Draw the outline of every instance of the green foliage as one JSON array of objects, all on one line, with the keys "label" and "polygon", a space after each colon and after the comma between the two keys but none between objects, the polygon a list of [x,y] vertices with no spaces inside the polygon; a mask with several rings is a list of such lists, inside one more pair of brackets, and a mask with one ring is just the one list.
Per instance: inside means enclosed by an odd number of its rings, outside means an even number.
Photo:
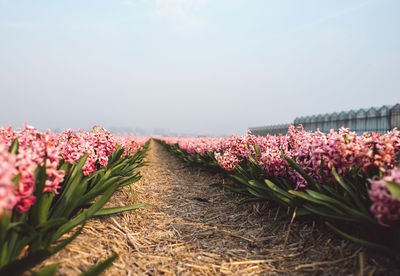
[{"label": "green foliage", "polygon": [[118,257],[119,256],[115,254],[110,257],[96,265],[92,267],[88,270],[80,275],[81,276],[94,276],[98,275],[103,272],[112,265],[112,264]]},{"label": "green foliage", "polygon": [[149,205],[145,203],[140,203],[142,204],[136,204],[125,206],[108,208],[104,208],[99,210],[92,216],[97,217],[98,217],[115,214],[128,211],[136,210],[140,208],[149,206]]},{"label": "green foliage", "polygon": [[56,272],[59,266],[59,263],[57,263],[48,266],[37,272],[32,274],[32,276],[51,276],[55,275]]},{"label": "green foliage", "polygon": [[390,181],[387,181],[386,183],[389,190],[393,196],[399,200],[400,200],[400,185],[398,183]]},{"label": "green foliage", "polygon": [[[121,157],[125,149],[119,148],[110,156],[107,166],[93,173],[89,176],[84,176],[82,169],[87,159],[87,155],[85,155],[72,165],[62,162],[58,167],[66,172],[64,180],[60,185],[59,194],[49,193],[44,192],[45,182],[47,178],[45,166],[38,166],[35,172],[35,202],[27,212],[21,214],[15,211],[11,215],[4,213],[0,223],[0,275],[20,275],[38,264],[64,247],[79,234],[80,230],[63,242],[57,243],[58,239],[79,225],[83,225],[88,219],[137,209],[146,206],[146,204],[139,204],[110,208],[102,208],[118,188],[131,184],[141,179],[137,169],[146,164],[143,160],[149,147],[149,142],[142,149],[132,156]],[[116,257],[114,256],[92,269],[88,275],[95,275],[109,266]],[[53,265],[42,270],[36,275],[53,275],[58,265]],[[18,140],[14,140],[9,150],[13,154],[18,153]],[[25,252],[26,256],[19,259],[21,252]]]}]

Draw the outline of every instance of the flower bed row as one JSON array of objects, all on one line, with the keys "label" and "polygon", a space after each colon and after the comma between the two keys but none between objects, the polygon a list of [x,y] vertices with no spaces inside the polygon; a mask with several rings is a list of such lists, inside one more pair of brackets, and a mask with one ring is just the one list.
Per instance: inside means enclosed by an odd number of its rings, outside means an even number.
[{"label": "flower bed row", "polygon": [[[237,185],[222,185],[227,189],[248,196],[246,201],[257,200],[268,200],[291,210],[291,216],[313,216],[325,219],[328,226],[335,231],[345,237],[366,246],[375,248],[396,256],[400,256],[400,241],[397,237],[400,233],[400,132],[395,129],[385,134],[375,133],[367,133],[360,135],[343,128],[326,134],[319,131],[313,132],[306,131],[301,127],[291,126],[287,135],[261,137],[249,134],[242,136],[233,135],[229,138],[162,138],[158,140],[170,151],[185,161],[204,168],[223,171],[236,180]],[[342,229],[338,229],[338,224]]]},{"label": "flower bed row", "polygon": [[[103,128],[95,127],[92,132],[66,130],[61,133],[42,132],[26,124],[24,129],[14,130],[10,127],[0,128],[0,275],[20,275],[64,247],[79,234],[80,230],[66,240],[59,242],[59,238],[77,226],[82,225],[90,218],[141,208],[144,204],[139,204],[113,208],[103,208],[104,205],[118,188],[132,183],[140,179],[138,168],[144,165],[143,159],[148,147],[146,140],[132,137],[116,137]],[[113,256],[88,271],[96,275],[110,265],[116,256]],[[57,264],[43,269],[45,275],[51,275],[57,270]]]}]

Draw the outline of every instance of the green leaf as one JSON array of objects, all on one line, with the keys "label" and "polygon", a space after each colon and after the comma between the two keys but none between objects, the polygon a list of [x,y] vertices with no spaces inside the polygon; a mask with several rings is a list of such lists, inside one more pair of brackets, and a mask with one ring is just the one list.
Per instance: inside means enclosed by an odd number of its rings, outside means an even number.
[{"label": "green leaf", "polygon": [[105,208],[101,209],[94,214],[93,217],[99,217],[107,215],[110,215],[127,211],[135,210],[144,207],[149,206],[148,204],[144,203],[139,203],[141,204],[136,204],[125,206],[115,207],[109,208]]},{"label": "green leaf", "polygon": [[278,193],[272,193],[271,198],[274,201],[279,204],[284,206],[285,207],[295,207],[292,200]]},{"label": "green leaf", "polygon": [[247,192],[247,188],[241,187],[234,187],[230,185],[224,184],[222,186],[227,189],[233,192],[238,193],[242,193]]},{"label": "green leaf", "polygon": [[276,177],[277,182],[281,185],[277,185],[278,187],[282,187],[285,191],[292,190],[294,186],[293,184],[292,184],[286,179],[282,177],[278,177],[277,179]]},{"label": "green leaf", "polygon": [[235,167],[236,172],[238,173],[247,179],[249,179],[249,176],[247,172],[238,164],[236,164]]},{"label": "green leaf", "polygon": [[79,200],[84,196],[88,189],[88,179],[84,177],[84,180],[79,183],[80,184],[75,187],[74,195],[69,198],[69,202],[62,215],[65,217],[69,217],[68,218],[73,216],[81,209],[83,204]]},{"label": "green leaf", "polygon": [[354,192],[338,174],[335,168],[336,167],[332,167],[332,172],[337,182],[353,197]]},{"label": "green leaf", "polygon": [[92,267],[88,270],[80,275],[81,276],[96,276],[102,273],[103,272],[112,265],[112,264],[118,257],[117,253],[116,255],[115,253],[114,255],[96,265]]},{"label": "green leaf", "polygon": [[391,249],[380,244],[360,239],[356,237],[350,235],[340,230],[328,222],[325,222],[325,224],[335,232],[345,238],[353,242],[361,245],[367,247],[372,248],[376,250],[382,251],[388,253],[392,255],[396,255],[395,254]]},{"label": "green leaf", "polygon": [[266,185],[255,180],[250,180],[248,181],[249,185],[250,185],[254,187],[258,188],[265,191],[269,191],[268,187]]},{"label": "green leaf", "polygon": [[129,185],[131,198],[133,205],[135,202],[133,190],[131,186],[132,185]]},{"label": "green leaf", "polygon": [[358,221],[351,217],[344,216],[342,215],[338,215],[328,210],[324,210],[323,208],[316,208],[313,206],[308,204],[304,204],[302,207],[307,210],[311,212],[320,216],[334,219],[339,220],[354,222],[358,222]]},{"label": "green leaf", "polygon": [[112,168],[112,175],[120,175],[122,170],[125,168],[128,162],[127,158],[126,160],[122,160],[122,162],[117,165],[112,167],[111,170]]},{"label": "green leaf", "polygon": [[63,163],[62,164],[59,168],[59,170],[62,170],[66,172],[68,171],[70,164],[68,162],[60,161],[61,162],[65,162]]},{"label": "green leaf", "polygon": [[294,198],[290,193],[282,189],[269,180],[268,179],[264,179],[265,182],[269,188],[275,192],[280,194],[285,197],[291,200]]},{"label": "green leaf", "polygon": [[247,187],[250,186],[247,179],[234,175],[230,175],[230,176],[240,183]]},{"label": "green leaf", "polygon": [[342,205],[349,203],[347,202],[341,202],[335,199],[321,193],[316,192],[310,189],[305,189],[306,193],[312,197],[318,200],[331,203],[335,205],[337,205],[337,207],[339,207],[344,206]]},{"label": "green leaf", "polygon": [[298,172],[299,172],[304,179],[311,185],[315,187],[320,191],[321,189],[319,184],[303,170],[294,160],[288,157],[283,156],[285,159],[289,164],[291,166]]},{"label": "green leaf", "polygon": [[9,153],[14,154],[18,154],[19,144],[18,140],[19,139],[15,138],[12,143],[8,150]]},{"label": "green leaf", "polygon": [[77,163],[72,166],[71,172],[67,181],[63,186],[63,190],[54,207],[51,217],[53,218],[62,217],[68,207],[70,210],[71,208],[70,204],[73,199],[76,199],[75,195],[77,186],[81,183],[81,180],[83,176],[82,168],[87,160],[88,155],[86,154],[79,159]]},{"label": "green leaf", "polygon": [[114,163],[118,160],[119,160],[122,155],[124,151],[125,150],[118,145],[116,150],[111,156],[109,159],[107,166],[113,166],[113,162]]},{"label": "green leaf", "polygon": [[249,157],[248,155],[248,158],[251,162],[254,167],[258,168],[259,166],[257,162],[254,158],[254,157],[250,155]]},{"label": "green leaf", "polygon": [[332,167],[332,172],[336,180],[349,194],[356,204],[359,209],[364,210],[365,210],[365,204],[362,203],[362,201],[359,196],[361,192],[356,188],[362,188],[360,187],[355,187],[355,190],[354,190],[340,177],[336,171],[335,167]]},{"label": "green leaf", "polygon": [[43,223],[47,221],[49,214],[52,201],[55,195],[54,193],[45,193],[40,199],[40,201],[38,205],[37,204],[38,212],[38,223]]},{"label": "green leaf", "polygon": [[259,155],[260,154],[260,150],[257,144],[254,144],[254,149],[256,154]]},{"label": "green leaf", "polygon": [[349,202],[349,200],[333,188],[327,185],[323,185],[322,187],[323,191],[321,191],[321,193],[323,192],[329,194],[340,201],[344,202],[348,202],[350,206],[351,205],[354,205],[353,202]]},{"label": "green leaf", "polygon": [[100,210],[113,194],[117,188],[119,183],[115,183],[109,187],[101,198],[98,199],[98,201],[85,211],[81,213],[59,228],[53,235],[51,240],[52,244],[54,242],[64,234],[66,233],[76,226],[83,223],[88,219],[92,217],[98,210]]},{"label": "green leaf", "polygon": [[390,181],[386,181],[387,187],[392,195],[397,199],[400,200],[400,185],[398,183]]},{"label": "green leaf", "polygon": [[77,204],[79,206],[86,203],[91,201],[98,196],[102,194],[111,186],[112,186],[116,183],[118,188],[119,184],[119,177],[115,176],[110,178],[106,181],[98,184],[94,186],[91,190],[80,198]]},{"label": "green leaf", "polygon": [[19,183],[19,181],[21,177],[21,176],[22,175],[18,174],[12,178],[12,182],[15,188],[17,188]]},{"label": "green leaf", "polygon": [[136,173],[130,177],[127,178],[120,182],[119,186],[122,187],[129,185],[136,182],[141,179],[142,176],[139,175],[139,172]]},{"label": "green leaf", "polygon": [[44,193],[43,192],[44,186],[45,188],[45,182],[47,178],[45,165],[39,165],[36,169],[34,174],[35,180],[35,189],[34,193],[33,193],[36,198],[37,199],[41,197]]},{"label": "green leaf", "polygon": [[334,213],[330,212],[332,215],[345,215],[345,213],[339,209],[337,207],[333,206],[327,202],[316,198],[304,192],[290,190],[289,193],[296,196],[306,200],[310,202],[315,203],[319,205],[322,205],[332,210],[333,212]]},{"label": "green leaf", "polygon": [[37,272],[32,274],[32,276],[51,276],[55,275],[56,272],[59,266],[59,263],[55,263],[57,264],[54,264],[47,266],[41,270]]},{"label": "green leaf", "polygon": [[260,192],[255,189],[253,189],[249,187],[248,189],[247,189],[249,193],[259,198],[268,199],[270,199],[268,195],[260,193]]},{"label": "green leaf", "polygon": [[331,203],[335,205],[339,208],[345,211],[349,215],[360,220],[364,221],[366,220],[372,223],[376,223],[375,219],[371,217],[369,213],[365,214],[360,211],[355,209],[348,206],[348,202],[341,202],[335,199],[320,193],[313,191],[309,189],[306,189],[306,192],[311,196],[319,200]]},{"label": "green leaf", "polygon": [[69,221],[68,220],[67,218],[55,218],[57,219],[52,219],[44,222],[36,227],[35,230],[37,232],[45,232],[49,230],[50,229],[63,224]]},{"label": "green leaf", "polygon": [[37,225],[45,221],[47,218],[49,210],[49,206],[45,206],[48,200],[48,199],[43,201],[42,198],[46,195],[43,191],[45,186],[45,182],[47,178],[46,171],[44,166],[39,165],[35,171],[35,190],[33,194],[36,198],[34,205],[29,209],[30,217],[30,221],[33,225]]},{"label": "green leaf", "polygon": [[20,259],[14,261],[6,265],[0,269],[0,275],[11,275],[15,276],[22,275],[24,272],[29,270],[59,251],[72,241],[81,233],[83,226],[82,225],[72,236],[61,242],[56,246],[52,248],[48,249],[39,250],[30,254],[27,256]]}]

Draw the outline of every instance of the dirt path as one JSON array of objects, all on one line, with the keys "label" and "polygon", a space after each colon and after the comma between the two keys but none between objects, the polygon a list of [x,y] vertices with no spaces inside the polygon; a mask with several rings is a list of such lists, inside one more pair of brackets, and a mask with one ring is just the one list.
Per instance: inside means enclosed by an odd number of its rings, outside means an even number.
[{"label": "dirt path", "polygon": [[[237,205],[232,197],[220,189],[208,185],[225,180],[219,175],[215,175],[190,168],[183,168],[183,164],[168,153],[158,143],[152,142],[147,160],[150,164],[141,170],[143,178],[133,185],[135,203],[150,203],[151,207],[91,221],[86,225],[82,234],[70,245],[47,263],[61,260],[60,275],[76,275],[114,252],[119,253],[119,259],[107,270],[106,275],[246,275],[304,274],[348,275],[359,271],[358,266],[354,266],[354,260],[359,259],[358,247],[324,232],[311,223],[295,221],[289,228],[290,219],[285,221],[272,231],[270,226],[277,210],[255,204],[251,205]],[[129,187],[115,194],[108,206],[132,204]],[[373,267],[365,263],[364,269],[369,272]]]}]

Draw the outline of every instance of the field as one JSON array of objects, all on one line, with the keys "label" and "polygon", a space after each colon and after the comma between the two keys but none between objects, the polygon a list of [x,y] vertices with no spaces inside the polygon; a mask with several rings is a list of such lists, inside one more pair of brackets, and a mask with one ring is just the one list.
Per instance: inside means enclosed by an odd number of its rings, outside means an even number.
[{"label": "field", "polygon": [[104,275],[291,275],[295,274],[332,275],[398,275],[400,271],[398,264],[400,249],[398,238],[400,213],[400,171],[399,167],[400,133],[396,130],[383,134],[370,134],[358,135],[345,129],[325,134],[292,127],[288,135],[259,137],[250,134],[225,138],[174,138],[116,137],[104,129],[96,127],[90,132],[65,130],[61,133],[41,132],[27,125],[23,130],[0,129],[1,168],[0,203],[2,217],[0,241],[1,251],[0,275],[22,275],[40,271],[44,275],[96,275],[107,269]]}]

